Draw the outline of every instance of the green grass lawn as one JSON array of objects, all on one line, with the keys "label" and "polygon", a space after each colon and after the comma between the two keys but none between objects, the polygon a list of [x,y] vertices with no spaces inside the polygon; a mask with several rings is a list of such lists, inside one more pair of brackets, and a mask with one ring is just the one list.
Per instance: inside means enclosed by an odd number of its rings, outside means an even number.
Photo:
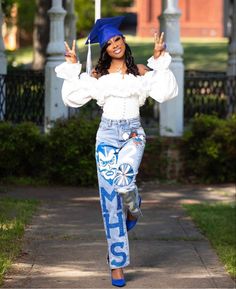
[{"label": "green grass lawn", "polygon": [[210,241],[212,245],[215,249],[219,257],[225,266],[226,269],[233,278],[236,278],[236,208],[235,203],[229,204],[217,203],[219,204],[188,204],[184,205],[184,207],[190,215],[201,231]]},{"label": "green grass lawn", "polygon": [[14,67],[15,67],[27,64],[32,62],[33,56],[33,48],[31,47],[24,47],[26,48],[22,48],[15,50],[17,51],[6,51],[7,59],[8,63],[12,64],[10,65]]},{"label": "green grass lawn", "polygon": [[[185,40],[183,39],[182,43],[184,51],[183,59],[185,67],[185,69],[192,69],[212,71],[225,71],[227,66],[227,49],[228,45],[226,39],[222,39],[217,41],[206,39],[187,39]],[[141,38],[129,36],[127,38],[127,42],[130,46],[132,50],[133,55],[135,59],[136,63],[141,63],[146,64],[148,58],[152,55],[153,47],[153,43],[152,39],[148,38],[143,41]],[[84,66],[85,65],[86,59],[86,47],[84,47],[84,40],[80,40],[78,43],[80,54],[80,59]],[[95,65],[99,55],[100,48],[96,45],[92,46],[93,64]]]},{"label": "green grass lawn", "polygon": [[0,285],[3,280],[3,276],[6,271],[10,266],[15,257],[19,254],[21,247],[21,239],[24,233],[25,225],[29,222],[39,203],[38,201],[32,200],[18,200],[10,198],[0,198]]},{"label": "green grass lawn", "polygon": [[184,57],[185,69],[192,69],[210,71],[226,71],[227,67],[227,43],[223,42],[216,42],[204,43],[200,42],[196,43],[183,42],[184,53]]},{"label": "green grass lawn", "polygon": [[[184,54],[183,58],[185,66],[185,69],[192,69],[212,71],[225,71],[227,63],[227,49],[228,45],[226,39],[219,39],[215,40],[209,39],[183,39],[182,43],[184,50]],[[134,55],[136,63],[141,63],[146,64],[148,58],[152,55],[153,47],[153,40],[150,38],[142,39],[138,37],[131,36],[127,36],[127,42],[130,46]],[[20,49],[14,52],[7,52],[7,57],[9,62],[11,62],[15,66],[30,63],[32,60],[33,54],[32,47]],[[80,39],[78,42],[79,50],[79,54],[80,60],[85,67],[87,48],[84,44],[86,39]],[[93,64],[95,64],[98,58],[100,49],[98,45],[93,45],[92,50]]]}]

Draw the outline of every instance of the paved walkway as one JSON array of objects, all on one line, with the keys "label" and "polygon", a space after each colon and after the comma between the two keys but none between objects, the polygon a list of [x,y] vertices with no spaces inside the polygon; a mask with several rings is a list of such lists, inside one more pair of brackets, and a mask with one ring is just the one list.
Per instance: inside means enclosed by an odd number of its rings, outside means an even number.
[{"label": "paved walkway", "polygon": [[[5,193],[2,189],[0,196],[13,196],[19,198],[36,198],[42,200],[42,206],[26,231],[22,253],[6,276],[3,288],[111,288],[108,268],[106,264],[106,243],[96,189],[68,188],[12,188],[8,187]],[[201,201],[228,201],[235,200],[235,185],[213,187],[201,186],[184,186],[160,185],[153,183],[142,185],[141,191],[143,202],[142,210],[144,215],[135,229],[129,233],[131,252],[131,266],[125,270],[127,284],[126,288],[225,288],[235,288],[234,282],[225,271],[209,243],[193,224],[181,207],[181,203],[193,203]]]}]

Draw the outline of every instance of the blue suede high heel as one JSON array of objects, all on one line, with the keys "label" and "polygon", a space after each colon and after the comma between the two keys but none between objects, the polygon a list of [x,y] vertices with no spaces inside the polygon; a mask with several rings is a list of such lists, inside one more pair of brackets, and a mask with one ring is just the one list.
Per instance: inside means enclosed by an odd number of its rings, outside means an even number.
[{"label": "blue suede high heel", "polygon": [[[133,228],[134,228],[137,222],[138,218],[136,220],[132,220],[126,219],[126,225],[127,231],[129,231]],[[139,209],[141,206],[141,200],[142,202],[140,195],[139,197]]]},{"label": "blue suede high heel", "polygon": [[112,277],[112,285],[118,287],[124,287],[126,284],[125,279],[113,279]]},{"label": "blue suede high heel", "polygon": [[[111,274],[111,277],[112,285],[118,287],[124,287],[126,284],[124,277],[123,279],[113,279]],[[109,264],[109,254],[107,254],[107,264]]]}]

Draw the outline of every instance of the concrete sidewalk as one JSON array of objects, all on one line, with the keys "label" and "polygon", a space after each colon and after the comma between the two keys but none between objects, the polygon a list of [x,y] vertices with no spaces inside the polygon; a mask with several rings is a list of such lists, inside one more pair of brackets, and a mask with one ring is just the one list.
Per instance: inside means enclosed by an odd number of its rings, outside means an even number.
[{"label": "concrete sidewalk", "polygon": [[[0,196],[13,196],[19,198],[34,198],[42,200],[42,205],[26,231],[22,253],[6,276],[3,288],[115,288],[111,286],[109,269],[106,263],[106,242],[97,190],[83,188],[18,188],[10,187],[1,192]],[[201,201],[211,202],[235,200],[235,185],[209,187],[205,186],[190,186],[160,185],[152,183],[142,185],[141,191],[143,202],[142,206],[143,216],[134,230],[129,233],[131,256],[131,265],[125,271],[127,288],[235,288],[235,283],[225,271],[208,241],[198,230],[187,216],[181,206],[182,203],[195,203]]]}]

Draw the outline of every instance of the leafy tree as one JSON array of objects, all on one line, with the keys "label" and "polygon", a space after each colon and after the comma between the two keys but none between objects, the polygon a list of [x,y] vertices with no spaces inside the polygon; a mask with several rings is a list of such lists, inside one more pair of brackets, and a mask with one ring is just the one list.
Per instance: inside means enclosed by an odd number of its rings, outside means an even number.
[{"label": "leafy tree", "polygon": [[[46,49],[49,37],[49,21],[47,12],[51,5],[52,0],[36,0],[32,1],[14,0],[2,0],[2,7],[7,19],[10,19],[10,14],[12,6],[16,3],[18,7],[18,18],[17,25],[19,26],[22,36],[33,36],[34,57],[33,64],[33,69],[43,69],[46,57]],[[79,37],[86,36],[88,32],[91,28],[94,22],[95,8],[95,0],[75,0],[75,12],[77,15],[77,30]],[[129,7],[134,0],[101,0],[102,5],[101,10],[102,17],[111,17],[119,14],[117,7]],[[67,0],[63,0],[64,4]]]},{"label": "leafy tree", "polygon": [[7,20],[8,23],[11,17],[11,10],[14,4],[17,4],[18,10],[17,20],[17,24],[20,30],[20,39],[23,40],[32,39],[31,34],[32,36],[33,29],[34,17],[35,13],[36,5],[35,1],[31,1],[13,0],[2,0],[2,5],[3,11]]},{"label": "leafy tree", "polygon": [[10,13],[12,8],[14,4],[15,3],[19,1],[13,0],[2,0],[2,8],[4,13],[7,18],[10,17]]},{"label": "leafy tree", "polygon": [[14,4],[17,4],[18,9],[17,22],[20,32],[20,39],[25,38],[30,39],[31,43],[33,42],[34,53],[33,66],[32,64],[33,69],[38,70],[43,69],[45,63],[46,55],[46,50],[49,38],[49,20],[47,12],[51,5],[51,1],[47,0],[21,1],[23,0],[3,0],[3,10],[5,14],[8,23],[12,22],[11,21],[11,10]]},{"label": "leafy tree", "polygon": [[[88,32],[91,28],[94,22],[95,12],[95,0],[75,0],[75,12],[77,15],[77,33],[81,36],[86,36]],[[133,2],[133,0],[101,0],[101,16],[104,17],[111,17],[120,14],[118,9],[116,8],[125,7],[129,7]]]},{"label": "leafy tree", "polygon": [[49,18],[47,12],[50,9],[51,5],[51,1],[45,0],[36,0],[36,11],[34,21],[33,42],[34,54],[32,68],[35,70],[39,70],[43,69],[46,61],[46,51],[49,39]]}]

